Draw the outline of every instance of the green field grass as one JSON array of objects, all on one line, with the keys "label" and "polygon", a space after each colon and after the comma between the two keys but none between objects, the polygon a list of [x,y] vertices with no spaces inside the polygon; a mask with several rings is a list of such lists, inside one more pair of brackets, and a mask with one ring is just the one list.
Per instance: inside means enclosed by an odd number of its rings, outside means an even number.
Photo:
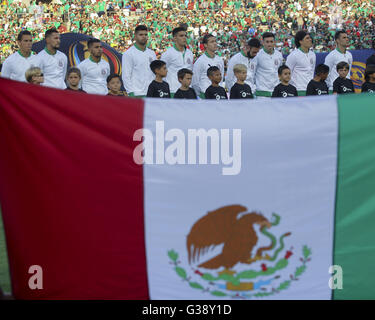
[{"label": "green field grass", "polygon": [[0,286],[2,289],[4,293],[10,293],[11,289],[9,273],[8,260],[6,248],[5,236],[3,227],[1,211],[0,212]]}]

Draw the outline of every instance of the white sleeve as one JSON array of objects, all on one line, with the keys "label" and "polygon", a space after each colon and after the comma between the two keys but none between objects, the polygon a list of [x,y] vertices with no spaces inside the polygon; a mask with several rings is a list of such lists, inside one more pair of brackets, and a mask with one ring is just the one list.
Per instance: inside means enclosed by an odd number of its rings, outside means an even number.
[{"label": "white sleeve", "polygon": [[198,97],[201,91],[199,86],[200,72],[200,61],[199,59],[194,63],[193,68],[193,73],[192,82],[192,86],[195,91]]},{"label": "white sleeve", "polygon": [[253,60],[252,62],[254,66],[252,74],[252,79],[254,80],[254,84],[257,85],[256,77],[257,71],[257,63],[258,65],[257,59],[258,61],[257,57],[257,55]]},{"label": "white sleeve", "polygon": [[167,70],[170,64],[169,61],[169,55],[168,51],[170,50],[166,50],[161,56],[160,60],[161,60],[167,63],[166,64]]},{"label": "white sleeve", "polygon": [[122,59],[122,76],[123,84],[125,89],[128,94],[133,93],[134,93],[134,91],[131,80],[133,68],[133,60],[131,55],[128,50],[123,54]]},{"label": "white sleeve", "polygon": [[219,66],[222,76],[222,80],[220,84],[222,86],[224,86],[224,75],[225,77],[224,71],[225,73],[224,65],[224,61],[221,57],[221,59],[220,68]]},{"label": "white sleeve", "polygon": [[9,78],[10,80],[11,74],[11,62],[10,64],[9,59],[6,59],[3,64],[1,72],[1,77],[5,78]]},{"label": "white sleeve", "polygon": [[329,54],[328,54],[325,59],[324,64],[328,66],[329,68],[329,76],[327,78],[326,82],[329,88],[331,88],[334,80],[331,79],[331,71],[334,65],[333,55]]},{"label": "white sleeve", "polygon": [[65,65],[64,72],[64,79],[65,81],[66,77],[68,66],[68,60],[66,55],[64,54]]},{"label": "white sleeve", "polygon": [[233,86],[234,78],[234,73],[233,69],[234,65],[233,61],[233,57],[229,60],[227,70],[227,74],[225,80],[225,85],[229,92],[232,86]]},{"label": "white sleeve", "polygon": [[297,62],[297,60],[295,56],[296,56],[296,55],[292,53],[288,55],[286,61],[286,66],[288,66],[291,71],[291,73],[292,75]]}]

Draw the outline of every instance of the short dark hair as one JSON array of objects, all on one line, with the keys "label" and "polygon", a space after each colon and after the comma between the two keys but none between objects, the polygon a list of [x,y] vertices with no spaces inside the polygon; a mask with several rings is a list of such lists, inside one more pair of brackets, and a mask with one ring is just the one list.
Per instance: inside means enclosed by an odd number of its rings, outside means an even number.
[{"label": "short dark hair", "polygon": [[281,65],[278,69],[278,75],[281,75],[283,71],[284,70],[289,69],[290,71],[290,69],[287,65],[283,64],[285,65]]},{"label": "short dark hair", "polygon": [[24,30],[20,32],[19,33],[17,37],[17,40],[20,41],[21,41],[23,36],[26,35],[32,36],[31,32],[27,30]]},{"label": "short dark hair", "polygon": [[183,79],[187,73],[188,74],[193,75],[193,73],[190,69],[184,68],[183,68],[179,70],[177,74],[178,79]]},{"label": "short dark hair", "polygon": [[247,44],[248,44],[249,48],[250,47],[260,48],[261,46],[261,41],[260,43],[259,39],[255,38],[253,38],[249,40]]},{"label": "short dark hair", "polygon": [[177,27],[172,30],[172,35],[173,37],[177,35],[177,33],[178,33],[182,31],[186,32],[186,29],[185,28],[180,26],[181,27]]},{"label": "short dark hair", "polygon": [[55,28],[52,28],[48,29],[45,33],[45,38],[47,38],[53,34],[54,33],[59,33],[57,29]]},{"label": "short dark hair", "polygon": [[157,72],[154,72],[158,69],[159,69],[165,65],[167,64],[164,61],[160,60],[155,60],[150,63],[150,68],[154,74]]},{"label": "short dark hair", "polygon": [[339,39],[340,35],[341,34],[345,34],[347,33],[343,30],[340,30],[336,32],[334,38],[335,40]]},{"label": "short dark hair", "polygon": [[300,46],[300,41],[304,39],[307,35],[309,35],[305,30],[301,30],[297,32],[295,36],[295,44],[298,49]]},{"label": "short dark hair", "polygon": [[339,71],[340,69],[347,68],[349,71],[349,67],[350,67],[348,63],[344,61],[342,61],[338,63],[336,67],[336,70]]},{"label": "short dark hair", "polygon": [[367,65],[365,72],[365,80],[368,81],[369,79],[369,75],[373,74],[374,72],[375,74],[375,65]]},{"label": "short dark hair", "polygon": [[220,71],[220,69],[216,66],[212,66],[208,68],[207,71],[207,76],[209,77],[215,72]]},{"label": "short dark hair", "polygon": [[315,71],[316,75],[324,74],[329,73],[329,67],[327,65],[323,64],[319,64],[316,68]]},{"label": "short dark hair", "polygon": [[269,32],[266,32],[262,34],[262,39],[264,40],[266,38],[273,37],[275,40],[275,35],[273,33]]},{"label": "short dark hair", "polygon": [[148,31],[148,30],[147,26],[143,25],[138,25],[135,29],[134,33],[135,32],[136,33],[140,31]]},{"label": "short dark hair", "polygon": [[211,34],[207,34],[203,37],[202,42],[203,44],[207,44],[209,39],[213,37],[215,37]]},{"label": "short dark hair", "polygon": [[95,43],[100,43],[102,42],[98,39],[94,38],[90,38],[87,42],[88,49],[89,48]]},{"label": "short dark hair", "polygon": [[111,74],[107,77],[106,82],[107,80],[107,85],[112,79],[116,78],[119,78],[121,83],[122,81],[122,80],[119,74],[113,73],[115,74]]},{"label": "short dark hair", "polygon": [[76,73],[79,77],[80,79],[81,77],[81,72],[79,68],[75,67],[70,67],[67,72],[66,77],[67,79],[71,73]]}]

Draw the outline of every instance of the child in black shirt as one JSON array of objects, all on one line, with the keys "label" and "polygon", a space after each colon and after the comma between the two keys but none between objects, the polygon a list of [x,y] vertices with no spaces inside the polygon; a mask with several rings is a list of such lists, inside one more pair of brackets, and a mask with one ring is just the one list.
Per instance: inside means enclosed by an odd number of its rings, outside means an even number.
[{"label": "child in black shirt", "polygon": [[233,70],[235,75],[237,79],[237,81],[232,87],[230,91],[230,99],[252,99],[253,97],[252,91],[250,86],[249,85],[245,83],[245,81],[247,77],[247,67],[243,64],[235,64]]},{"label": "child in black shirt", "polygon": [[174,98],[179,99],[197,99],[196,93],[195,92],[190,86],[192,79],[193,72],[186,68],[184,68],[179,70],[177,74],[178,80],[181,84],[181,86],[176,92],[174,96]]},{"label": "child in black shirt", "polygon": [[315,72],[316,74],[315,76],[308,84],[306,92],[306,96],[311,95],[328,95],[329,93],[328,87],[325,81],[327,79],[329,72],[329,68],[327,65],[323,64],[319,64],[316,68]]},{"label": "child in black shirt", "polygon": [[67,84],[67,88],[64,90],[69,90],[83,92],[87,93],[79,87],[79,83],[81,79],[81,73],[80,69],[75,67],[71,67],[67,72],[66,79]]},{"label": "child in black shirt", "polygon": [[340,76],[334,80],[333,85],[333,94],[341,94],[354,93],[354,87],[353,83],[349,78],[348,80],[347,76],[349,72],[349,65],[347,62],[343,61],[339,63],[338,63],[336,68],[339,75]]},{"label": "child in black shirt", "polygon": [[297,88],[290,84],[289,83],[291,79],[291,72],[289,67],[285,65],[283,65],[278,68],[278,74],[280,82],[274,89],[273,94],[272,92],[272,97],[281,97],[285,98],[290,97],[297,97],[298,95]]},{"label": "child in black shirt", "polygon": [[212,66],[208,68],[207,73],[208,78],[210,79],[212,84],[206,89],[205,94],[205,98],[208,99],[214,99],[219,100],[224,99],[228,99],[226,93],[225,89],[218,84],[222,81],[222,76],[220,70],[217,66]]},{"label": "child in black shirt", "polygon": [[147,93],[147,97],[164,98],[170,98],[170,92],[169,85],[167,82],[163,81],[163,78],[166,77],[168,70],[167,72],[166,64],[164,61],[160,60],[155,60],[151,62],[150,67],[152,71],[156,76],[154,80],[149,85]]},{"label": "child in black shirt", "polygon": [[365,78],[366,82],[364,83],[363,84],[361,90],[362,94],[363,92],[374,93],[375,91],[375,65],[368,65],[366,68],[365,74]]}]

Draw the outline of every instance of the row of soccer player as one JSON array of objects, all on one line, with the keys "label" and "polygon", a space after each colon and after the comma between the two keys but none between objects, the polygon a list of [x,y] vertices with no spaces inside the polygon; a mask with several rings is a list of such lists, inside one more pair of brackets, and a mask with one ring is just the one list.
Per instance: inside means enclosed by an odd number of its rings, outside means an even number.
[{"label": "row of soccer player", "polygon": [[[46,48],[34,56],[31,51],[32,37],[29,31],[22,31],[18,37],[19,51],[8,57],[3,64],[2,76],[17,80],[25,81],[25,71],[32,66],[40,67],[44,76],[44,85],[62,89],[66,88],[67,56],[59,50],[60,44],[60,35],[56,29],[50,29],[45,32]],[[272,96],[273,90],[279,83],[278,71],[284,60],[280,52],[275,49],[275,36],[271,33],[264,33],[262,37],[263,43],[263,50],[259,40],[254,38],[244,45],[241,51],[233,56],[229,61],[225,84],[229,92],[236,81],[234,73],[234,66],[238,64],[244,64],[247,70],[245,82],[257,96]],[[160,58],[165,62],[168,70],[165,80],[169,85],[171,94],[175,94],[180,86],[177,75],[178,71],[185,68],[193,71],[192,86],[198,96],[204,98],[207,89],[212,83],[207,74],[209,68],[215,66],[220,70],[221,75],[224,75],[224,61],[216,54],[217,46],[216,39],[212,34],[205,35],[202,42],[206,51],[194,62],[192,53],[186,46],[186,32],[184,28],[178,27],[173,30],[173,46],[165,51]],[[124,87],[130,96],[146,96],[150,83],[154,81],[155,76],[150,67],[150,63],[156,60],[155,52],[147,48],[148,36],[147,26],[136,26],[134,38],[135,42],[122,56],[122,78]],[[286,65],[290,68],[291,78],[290,84],[296,87],[299,95],[305,95],[307,86],[314,77],[316,58],[315,54],[312,50],[312,38],[306,31],[299,31],[295,37],[296,49],[286,58]],[[82,80],[82,89],[88,93],[107,94],[108,90],[106,80],[110,74],[110,65],[102,58],[103,50],[101,43],[98,39],[89,39],[88,46],[90,57],[79,64]],[[333,82],[338,77],[337,64],[345,61],[349,66],[348,79],[353,58],[350,52],[346,50],[349,44],[347,34],[343,31],[338,31],[335,36],[337,48],[327,55],[325,62],[330,71],[326,80],[329,90],[333,90]],[[224,84],[222,78],[219,86]]]}]

